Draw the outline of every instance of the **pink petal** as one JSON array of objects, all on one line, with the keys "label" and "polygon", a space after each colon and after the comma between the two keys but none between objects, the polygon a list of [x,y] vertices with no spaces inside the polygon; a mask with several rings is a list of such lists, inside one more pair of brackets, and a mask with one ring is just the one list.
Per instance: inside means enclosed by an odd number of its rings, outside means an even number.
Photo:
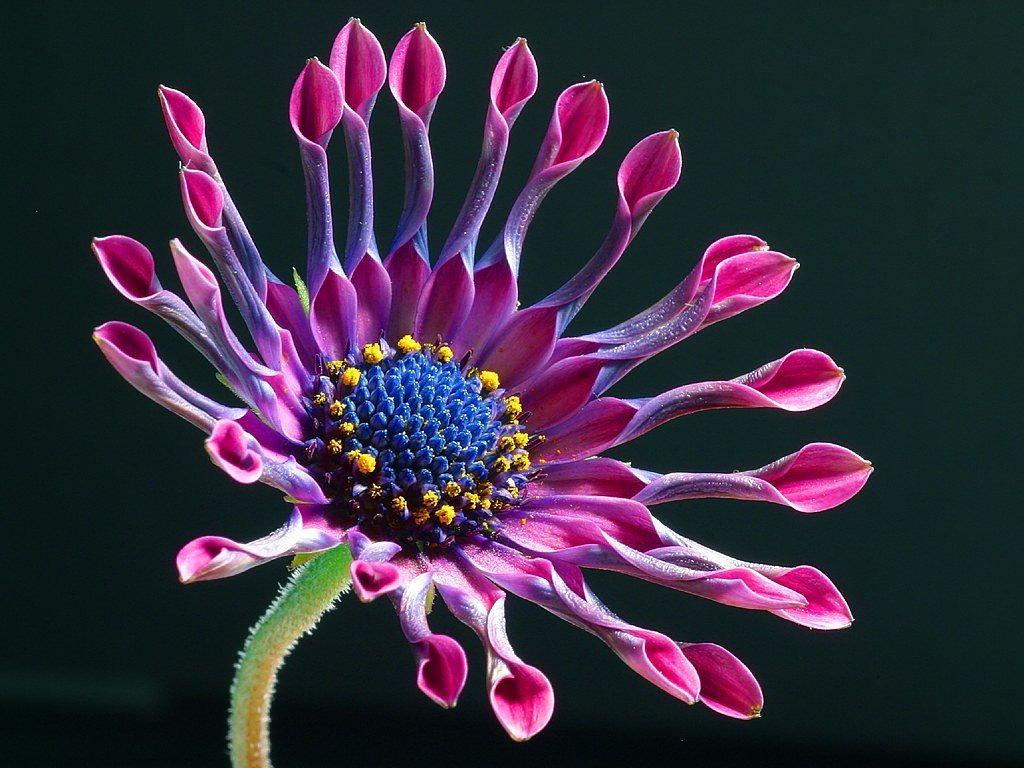
[{"label": "pink petal", "polygon": [[224,207],[224,197],[222,188],[213,177],[202,171],[183,168],[180,174],[182,194],[187,216],[194,229],[201,235],[213,236],[213,230],[221,229]]},{"label": "pink petal", "polygon": [[368,121],[374,99],[386,80],[387,64],[383,50],[377,38],[361,24],[359,19],[353,18],[342,28],[334,42],[330,58],[330,66],[341,83],[346,105],[358,114],[363,121]]},{"label": "pink petal", "polygon": [[847,603],[840,592],[826,575],[814,567],[805,565],[787,569],[761,566],[759,569],[770,575],[776,582],[803,595],[808,604],[801,607],[787,608],[771,611],[776,615],[812,629],[829,630],[842,629],[850,626],[853,621],[853,616]]},{"label": "pink petal", "polygon": [[395,564],[387,562],[379,562],[354,559],[349,567],[353,581],[353,589],[361,601],[369,602],[384,594],[394,591],[401,585],[403,573]]},{"label": "pink petal", "polygon": [[788,504],[799,511],[814,512],[829,509],[842,504],[861,490],[873,470],[870,463],[853,452],[841,446],[828,443],[811,443],[794,453],[757,470],[744,473],[769,483],[783,496]]},{"label": "pink petal", "polygon": [[222,469],[233,479],[241,483],[250,484],[259,480],[263,470],[263,465],[260,455],[248,447],[248,434],[233,420],[222,420],[217,422],[205,445],[213,463]]},{"label": "pink petal", "polygon": [[676,131],[669,130],[648,136],[631,149],[621,164],[617,178],[620,193],[634,221],[632,229],[634,234],[651,210],[678,182],[682,169],[682,160]]},{"label": "pink petal", "polygon": [[545,168],[569,163],[578,164],[594,153],[603,141],[607,131],[609,118],[608,100],[602,84],[593,80],[573,85],[561,93],[557,100],[552,118],[534,169],[534,174]]},{"label": "pink petal", "polygon": [[289,116],[293,130],[300,139],[326,147],[330,139],[331,134],[341,119],[344,104],[340,83],[333,71],[314,58],[309,60],[297,79],[292,90],[289,105]]},{"label": "pink petal", "polygon": [[190,97],[180,91],[161,85],[158,90],[158,97],[171,141],[183,165],[208,172],[213,174],[215,167],[208,153],[205,131],[205,119],[201,110]]},{"label": "pink petal", "polygon": [[155,272],[154,260],[149,250],[141,243],[129,237],[120,235],[113,235],[107,237],[95,238],[92,243],[92,248],[109,280],[119,292],[131,301],[139,301],[154,296],[162,289]]},{"label": "pink petal", "polygon": [[736,657],[726,649],[712,643],[699,643],[695,644],[681,643],[679,648],[696,669],[700,677],[700,701],[714,711],[727,716],[739,719],[748,719],[759,716],[763,706],[763,697],[759,684],[748,668]]},{"label": "pink petal", "polygon": [[392,54],[389,81],[390,88],[397,101],[407,109],[418,116],[424,124],[428,123],[437,98],[444,87],[446,76],[445,63],[441,49],[426,29],[425,23],[419,23],[400,40]]},{"label": "pink petal", "polygon": [[572,495],[605,496],[628,498],[632,497],[645,487],[646,482],[637,470],[617,460],[601,457],[544,466],[538,477],[529,483],[529,492],[531,496]]},{"label": "pink petal", "polygon": [[223,537],[213,536],[200,537],[185,545],[177,555],[176,562],[180,580],[184,583],[228,577],[282,556],[320,551],[330,548],[340,543],[342,536],[338,533],[320,527],[304,525],[301,513],[296,509],[282,528],[267,536],[248,543],[240,543]]},{"label": "pink petal", "polygon": [[524,38],[518,38],[514,44],[507,49],[498,62],[492,76],[490,91],[491,101],[508,124],[512,124],[527,101],[535,94],[538,83],[538,75],[536,61]]}]

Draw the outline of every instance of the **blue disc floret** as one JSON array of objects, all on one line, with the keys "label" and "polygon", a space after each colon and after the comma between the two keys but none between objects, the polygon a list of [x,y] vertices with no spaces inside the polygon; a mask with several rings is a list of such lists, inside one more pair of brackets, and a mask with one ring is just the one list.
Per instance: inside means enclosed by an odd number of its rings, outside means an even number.
[{"label": "blue disc floret", "polygon": [[308,399],[308,412],[313,421],[315,437],[306,443],[305,462],[319,481],[341,523],[358,526],[369,535],[419,547],[446,546],[459,537],[494,537],[502,527],[502,516],[519,505],[530,468],[529,446],[531,439],[520,423],[523,413],[518,396],[505,396],[496,373],[458,362],[447,344],[422,344],[406,335],[392,348],[384,342],[366,344],[360,353],[343,360],[320,359]]}]

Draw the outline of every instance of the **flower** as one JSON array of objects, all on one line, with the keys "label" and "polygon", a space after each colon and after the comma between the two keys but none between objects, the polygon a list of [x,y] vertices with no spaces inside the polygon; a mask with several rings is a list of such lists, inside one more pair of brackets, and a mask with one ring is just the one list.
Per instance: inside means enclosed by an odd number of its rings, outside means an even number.
[{"label": "flower", "polygon": [[[754,471],[656,474],[601,455],[679,416],[716,407],[806,410],[830,401],[842,384],[843,372],[825,353],[802,348],[734,379],[685,385],[653,397],[624,399],[603,394],[641,362],[705,327],[774,298],[787,287],[797,263],[751,235],[731,235],[711,244],[694,269],[656,305],[607,330],[575,337],[564,335],[569,323],[622,254],[656,204],[677,184],[683,164],[675,130],[648,135],[629,151],[618,170],[616,206],[609,234],[589,262],[562,287],[528,308],[518,308],[517,277],[527,229],[546,192],[598,149],[607,131],[608,101],[600,82],[574,84],[559,95],[533,170],[494,244],[478,253],[477,239],[501,173],[513,123],[537,87],[537,66],[525,40],[519,39],[500,57],[492,79],[480,162],[459,216],[436,256],[429,254],[425,223],[434,190],[428,124],[447,77],[442,51],[421,23],[400,40],[388,66],[379,42],[357,19],[339,33],[327,65],[311,58],[295,82],[288,110],[299,146],[309,208],[308,259],[305,281],[283,282],[263,263],[209,151],[203,113],[187,95],[163,86],[158,93],[171,140],[182,162],[180,183],[185,212],[221,278],[174,239],[170,252],[188,302],[161,286],[150,251],[122,234],[96,239],[92,248],[113,285],[123,296],[163,318],[205,356],[243,404],[227,405],[193,389],[170,372],[143,331],[123,322],[108,322],[93,336],[112,366],[139,391],[203,429],[211,461],[240,483],[264,482],[281,490],[294,508],[283,528],[249,543],[208,535],[186,544],[176,560],[182,582],[222,578],[286,555],[308,556],[344,544],[351,548],[353,588],[364,602],[388,595],[418,664],[417,684],[440,705],[453,706],[467,678],[466,655],[456,639],[430,631],[427,606],[435,588],[454,615],[477,633],[487,653],[487,685],[495,714],[513,739],[527,739],[547,724],[555,701],[548,678],[516,655],[505,632],[505,595],[526,599],[600,638],[633,670],[674,697],[741,719],[759,714],[762,691],[745,665],[718,644],[682,643],[622,619],[602,604],[582,576],[586,567],[616,571],[737,607],[765,610],[809,628],[836,629],[851,623],[849,607],[831,581],[816,568],[751,564],[714,551],[676,533],[651,515],[648,507],[673,500],[718,497],[774,502],[808,514],[837,506],[860,490],[871,465],[844,447],[817,442]],[[398,105],[407,166],[404,207],[395,235],[382,259],[375,237],[368,121],[385,79]],[[350,206],[344,252],[336,252],[326,147],[340,125],[350,168]],[[238,338],[226,317],[221,282],[236,306],[254,346]]]}]

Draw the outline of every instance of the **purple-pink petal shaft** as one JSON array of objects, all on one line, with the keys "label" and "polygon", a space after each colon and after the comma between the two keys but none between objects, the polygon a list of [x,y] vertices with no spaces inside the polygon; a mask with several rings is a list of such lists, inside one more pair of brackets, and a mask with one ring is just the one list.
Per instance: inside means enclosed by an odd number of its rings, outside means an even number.
[{"label": "purple-pink petal shaft", "polygon": [[[211,462],[241,484],[267,484],[282,492],[293,509],[282,528],[249,542],[204,535],[183,546],[176,560],[181,582],[224,578],[278,558],[348,546],[353,590],[363,602],[388,596],[411,648],[419,690],[440,706],[453,708],[467,680],[467,657],[458,640],[432,631],[428,620],[434,589],[454,616],[477,635],[486,656],[485,688],[496,718],[514,740],[528,739],[545,727],[554,712],[554,690],[544,673],[519,658],[509,640],[504,609],[508,593],[532,602],[603,641],[630,669],[671,696],[741,720],[760,715],[762,691],[749,669],[730,652],[711,642],[685,643],[627,621],[603,605],[584,579],[584,569],[611,571],[739,608],[766,611],[801,626],[833,630],[850,625],[851,609],[834,583],[816,567],[752,563],[712,550],[677,533],[650,513],[653,505],[714,497],[774,503],[806,514],[831,509],[859,493],[873,470],[869,462],[842,446],[817,441],[759,469],[721,473],[688,468],[662,474],[601,455],[686,415],[723,408],[760,408],[802,413],[836,397],[845,372],[824,352],[800,348],[738,377],[681,384],[663,393],[643,391],[633,398],[603,394],[642,363],[701,330],[775,298],[789,285],[798,263],[751,234],[728,235],[711,244],[690,271],[653,307],[570,337],[566,328],[620,260],[652,211],[679,182],[684,164],[676,130],[661,130],[638,140],[619,165],[610,228],[589,262],[531,306],[520,307],[518,277],[530,225],[547,193],[602,145],[609,127],[609,102],[598,80],[573,84],[558,95],[532,169],[511,207],[489,224],[498,234],[490,247],[477,249],[509,149],[512,126],[538,88],[537,60],[521,37],[499,56],[491,78],[479,161],[451,230],[431,250],[426,225],[436,186],[428,127],[448,77],[443,51],[421,22],[401,38],[390,55],[359,19],[351,19],[335,37],[327,65],[311,57],[298,75],[288,101],[288,118],[299,148],[308,212],[306,270],[292,288],[263,262],[211,155],[204,112],[184,93],[162,85],[157,93],[172,145],[181,162],[179,182],[187,220],[208,254],[202,261],[173,239],[170,250],[183,295],[162,287],[153,255],[142,243],[121,234],[95,239],[91,249],[116,292],[166,321],[207,359],[241,404],[224,405],[183,383],[164,365],[149,337],[132,325],[110,321],[93,332],[102,354],[133,387],[202,430]],[[405,159],[403,208],[394,233],[377,233],[369,119],[385,82],[397,106]],[[349,190],[343,253],[336,245],[327,147],[338,130],[344,135]],[[680,439],[694,439],[686,421],[678,427]],[[568,234],[557,253],[573,253]],[[228,296],[242,323],[229,316]],[[653,275],[671,285],[679,276]],[[615,313],[627,297],[607,304]]]}]

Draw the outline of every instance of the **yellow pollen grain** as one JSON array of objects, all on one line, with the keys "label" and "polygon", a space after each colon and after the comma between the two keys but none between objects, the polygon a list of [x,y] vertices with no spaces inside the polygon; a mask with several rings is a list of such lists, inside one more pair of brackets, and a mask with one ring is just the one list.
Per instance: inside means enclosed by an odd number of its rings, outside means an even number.
[{"label": "yellow pollen grain", "polygon": [[346,437],[350,436],[355,430],[355,425],[348,421],[340,423],[338,429],[341,434]]},{"label": "yellow pollen grain", "polygon": [[506,472],[511,468],[511,463],[505,456],[500,456],[494,460],[492,467],[495,472],[500,473]]},{"label": "yellow pollen grain", "polygon": [[484,497],[490,496],[493,490],[491,484],[487,482],[483,482],[478,484],[477,484],[474,490],[479,496]]},{"label": "yellow pollen grain", "polygon": [[402,496],[396,496],[390,500],[390,506],[393,511],[399,512],[405,509],[407,505],[406,499]]},{"label": "yellow pollen grain", "polygon": [[489,498],[485,498],[480,500],[480,507],[486,510],[489,510],[493,504]]},{"label": "yellow pollen grain", "polygon": [[515,420],[522,414],[522,407],[520,397],[513,395],[504,399],[506,407],[505,415],[510,419]]},{"label": "yellow pollen grain", "polygon": [[383,494],[383,489],[380,485],[376,484],[372,484],[368,490],[368,493],[371,498],[380,498]]},{"label": "yellow pollen grain", "polygon": [[340,401],[334,400],[329,407],[328,412],[332,418],[337,419],[343,415],[345,409],[343,404]]},{"label": "yellow pollen grain", "polygon": [[478,494],[470,492],[465,493],[465,499],[466,499],[471,510],[475,508],[480,504],[480,498]]},{"label": "yellow pollen grain", "polygon": [[383,360],[384,356],[379,343],[370,343],[363,346],[362,355],[364,362],[371,365],[379,363]]},{"label": "yellow pollen grain", "polygon": [[479,375],[482,387],[488,392],[492,392],[500,386],[500,381],[497,373],[489,370],[482,370]]},{"label": "yellow pollen grain", "polygon": [[357,454],[354,458],[355,467],[358,472],[364,474],[368,474],[375,471],[377,463],[376,459],[372,454],[356,452]]},{"label": "yellow pollen grain", "polygon": [[525,448],[529,441],[530,435],[524,431],[518,431],[512,437],[514,443],[517,448]]},{"label": "yellow pollen grain", "polygon": [[434,507],[438,504],[440,497],[436,491],[431,490],[425,492],[422,497],[423,503],[425,507],[430,508]]},{"label": "yellow pollen grain", "polygon": [[312,399],[312,403],[314,406],[321,407],[327,404],[327,396],[322,392],[318,392]]},{"label": "yellow pollen grain", "polygon": [[345,361],[337,360],[333,360],[325,363],[325,368],[328,374],[333,377],[337,376],[346,368],[347,364]]},{"label": "yellow pollen grain", "polygon": [[454,354],[450,346],[446,345],[442,345],[437,350],[436,356],[439,362],[443,363],[447,363],[453,358]]},{"label": "yellow pollen grain", "polygon": [[440,507],[435,514],[437,518],[442,524],[447,525],[451,524],[455,517],[455,510],[453,506],[445,504]]},{"label": "yellow pollen grain", "polygon": [[517,447],[516,442],[512,436],[504,436],[499,439],[497,444],[498,448],[501,452],[506,453],[513,451]]},{"label": "yellow pollen grain", "polygon": [[336,455],[340,454],[344,449],[343,444],[340,440],[334,439],[327,443],[327,449],[329,453]]},{"label": "yellow pollen grain", "polygon": [[512,461],[512,467],[518,471],[524,471],[529,469],[531,465],[530,457],[526,452],[515,456]]},{"label": "yellow pollen grain", "polygon": [[430,517],[430,512],[424,509],[419,509],[412,512],[412,518],[414,523],[418,525],[422,524],[427,521]]},{"label": "yellow pollen grain", "polygon": [[396,345],[399,351],[405,354],[421,351],[422,345],[413,338],[410,334],[407,334],[397,341]]},{"label": "yellow pollen grain", "polygon": [[455,497],[459,495],[462,491],[461,486],[457,483],[453,481],[450,481],[446,483],[444,490],[445,495],[451,497]]},{"label": "yellow pollen grain", "polygon": [[345,386],[354,387],[361,381],[362,373],[358,368],[350,367],[345,370],[341,376],[340,383]]}]

